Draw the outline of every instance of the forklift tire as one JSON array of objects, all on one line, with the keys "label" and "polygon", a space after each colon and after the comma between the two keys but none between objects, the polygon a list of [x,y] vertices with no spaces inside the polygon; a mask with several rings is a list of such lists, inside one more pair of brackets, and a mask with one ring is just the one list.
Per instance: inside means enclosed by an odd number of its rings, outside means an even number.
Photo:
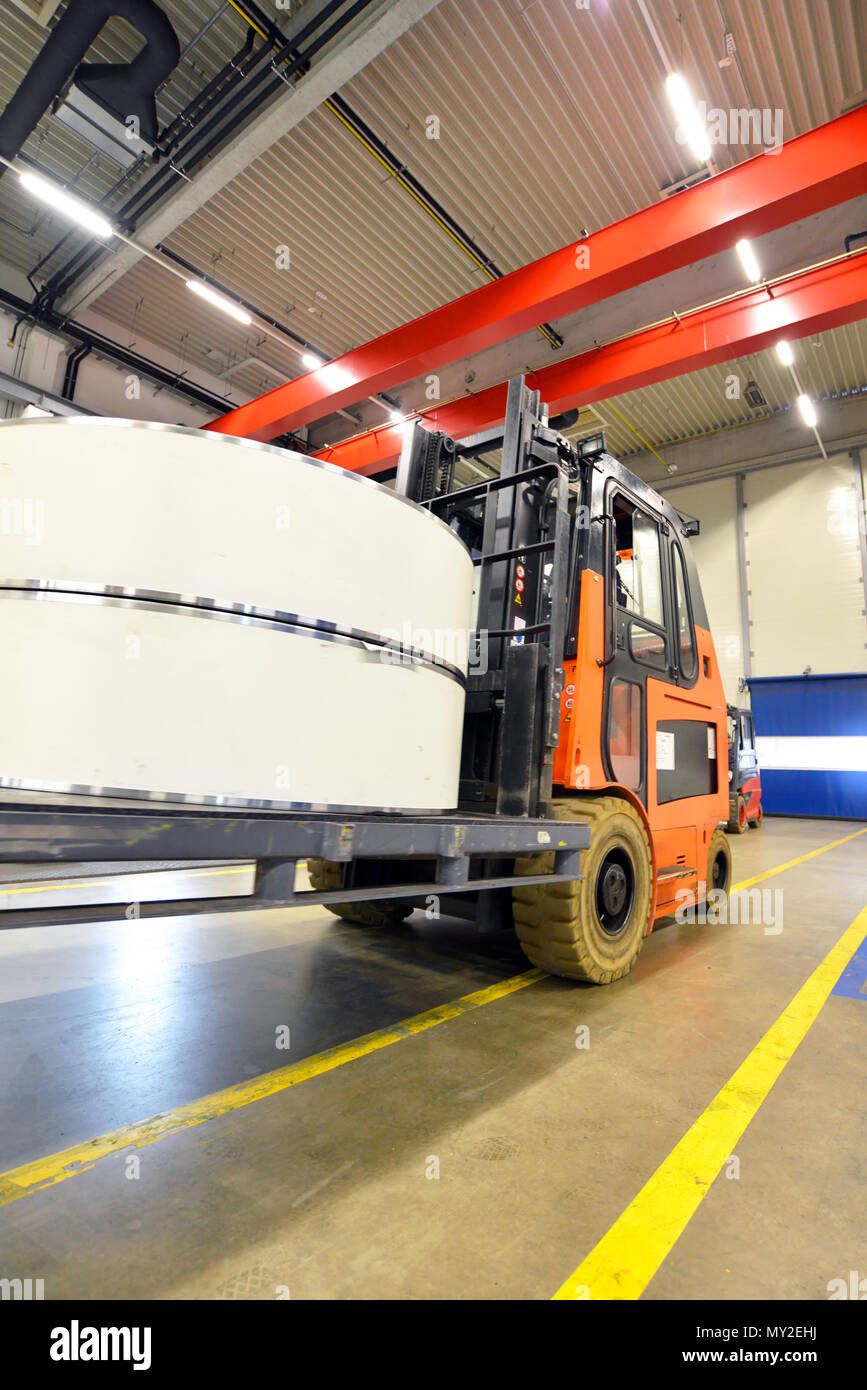
[{"label": "forklift tire", "polygon": [[706,876],[706,891],[721,890],[728,898],[732,883],[732,859],[731,848],[725,831],[717,827],[709,843]]},{"label": "forklift tire", "polygon": [[[523,950],[532,963],[551,974],[606,985],[630,973],[648,930],[653,891],[651,851],[644,824],[636,811],[623,797],[565,797],[554,801],[551,811],[556,819],[588,822],[592,844],[581,856],[582,879],[513,887],[513,914],[516,931]],[[528,875],[548,871],[553,864],[553,854],[517,858],[515,872]]]},{"label": "forklift tire", "polygon": [[761,827],[763,820],[763,811],[760,801],[759,803],[755,817],[749,823],[751,827],[757,829]]},{"label": "forklift tire", "polygon": [[[410,915],[413,909],[396,902],[376,901],[344,904],[338,903],[320,904],[328,911],[349,923],[366,927],[377,928],[397,925]],[[307,862],[309,876],[313,889],[318,892],[333,891],[342,887],[342,864],[320,858],[310,858]]]},{"label": "forklift tire", "polygon": [[746,832],[748,825],[745,800],[743,796],[739,794],[737,802],[737,819],[733,828],[733,833],[742,834]]}]

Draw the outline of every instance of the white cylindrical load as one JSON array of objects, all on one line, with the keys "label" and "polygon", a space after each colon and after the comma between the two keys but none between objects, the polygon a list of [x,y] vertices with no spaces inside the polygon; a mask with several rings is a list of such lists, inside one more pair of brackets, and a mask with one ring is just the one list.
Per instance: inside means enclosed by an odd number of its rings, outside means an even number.
[{"label": "white cylindrical load", "polygon": [[[360,809],[450,809],[456,804],[473,565],[464,546],[433,516],[379,485],[285,451],[188,429],[89,419],[16,422],[0,426],[0,636],[6,656],[0,691],[0,780],[4,785],[233,804]],[[415,660],[394,649],[395,642],[415,649]]]},{"label": "white cylindrical load", "polygon": [[467,633],[469,555],[447,528],[426,511],[371,480],[285,450],[190,428],[85,417],[16,421],[0,426],[0,494],[7,513],[18,507],[38,534],[38,544],[26,536],[0,535],[0,582],[37,578],[74,588],[110,586],[242,604],[335,624],[339,630],[395,639],[459,666],[462,658],[456,632]]}]

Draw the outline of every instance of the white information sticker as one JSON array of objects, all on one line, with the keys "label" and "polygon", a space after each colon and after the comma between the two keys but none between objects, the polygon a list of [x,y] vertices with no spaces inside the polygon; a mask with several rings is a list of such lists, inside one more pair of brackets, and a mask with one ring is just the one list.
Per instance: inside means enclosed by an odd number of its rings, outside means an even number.
[{"label": "white information sticker", "polygon": [[707,736],[708,758],[715,761],[716,755],[716,727],[710,724],[707,729]]},{"label": "white information sticker", "polygon": [[675,771],[675,737],[673,733],[656,730],[656,767],[658,771]]}]

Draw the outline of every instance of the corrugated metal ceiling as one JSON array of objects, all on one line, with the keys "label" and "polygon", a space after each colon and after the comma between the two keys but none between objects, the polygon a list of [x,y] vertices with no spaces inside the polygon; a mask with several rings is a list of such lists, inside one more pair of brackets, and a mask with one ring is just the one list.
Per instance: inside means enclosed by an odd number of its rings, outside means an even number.
[{"label": "corrugated metal ceiling", "polygon": [[[164,128],[219,70],[243,41],[243,24],[225,0],[173,0],[167,9],[181,45],[181,59],[171,76],[156,95],[159,127]],[[130,192],[143,172],[138,168],[124,177],[116,164],[105,157],[95,157],[91,146],[46,112],[21,153],[87,198],[115,208]],[[15,179],[5,176],[0,182],[0,224],[4,229],[3,259],[20,269],[29,269],[68,231],[68,225],[40,208],[18,190]],[[0,7],[0,101],[5,106],[48,37],[48,31],[26,12],[30,7],[20,1]],[[115,16],[107,22],[89,51],[88,62],[128,62],[141,48],[141,38],[127,22]],[[74,233],[65,246],[67,252],[80,242]],[[59,19],[67,6],[61,3],[55,13]]]},{"label": "corrugated metal ceiling", "polygon": [[[618,416],[617,410],[642,431],[665,458],[665,446],[683,439],[764,419],[774,412],[791,408],[794,398],[793,378],[772,349],[620,396],[592,407],[595,414],[604,422],[610,450],[622,457],[642,451],[644,445]],[[862,321],[793,343],[796,369],[805,392],[818,402],[867,391],[867,322]],[[750,379],[756,381],[768,406],[753,410],[744,397],[743,390]],[[592,432],[581,418],[579,426],[566,432],[571,437]]]},{"label": "corrugated metal ceiling", "polygon": [[[610,0],[579,9],[572,0],[445,0],[342,90],[344,98],[505,272],[569,241],[582,226],[592,230],[639,209],[694,172],[694,158],[676,139],[663,91],[663,62],[633,0]],[[171,235],[166,245],[333,356],[475,287],[483,275],[332,114],[320,108]],[[697,0],[681,12],[668,0],[649,0],[648,8],[665,50],[711,107],[780,109],[785,139],[839,114],[867,85],[867,11],[863,0]],[[299,370],[297,353],[179,297],[178,281],[144,260],[100,297],[99,312],[179,353],[185,366],[222,370],[253,355],[290,377]],[[722,369],[711,369],[613,401],[654,445],[727,421]],[[187,0],[162,0],[184,46],[215,13],[219,18],[189,54],[160,97],[164,121],[241,45],[245,26],[232,8]],[[0,16],[0,99],[14,89],[45,34],[8,4]],[[67,180],[83,168],[89,151],[46,116],[27,151]],[[826,334],[828,367],[814,389],[840,390],[847,351],[865,357],[862,327]],[[40,223],[34,234],[12,238],[8,260],[30,267],[59,229]],[[131,30],[113,20],[98,41],[100,58],[129,57]],[[274,385],[274,373],[253,365],[231,376],[239,391],[255,394]],[[91,196],[104,194],[114,170],[93,164],[78,185]],[[714,167],[725,168],[757,152],[754,144],[716,146]],[[628,453],[636,439],[612,411],[611,447]],[[726,30],[733,32],[737,62],[720,69]],[[10,179],[0,180],[0,215],[7,215]],[[277,269],[277,246],[290,247],[291,268]],[[785,387],[768,370],[766,396]]]}]

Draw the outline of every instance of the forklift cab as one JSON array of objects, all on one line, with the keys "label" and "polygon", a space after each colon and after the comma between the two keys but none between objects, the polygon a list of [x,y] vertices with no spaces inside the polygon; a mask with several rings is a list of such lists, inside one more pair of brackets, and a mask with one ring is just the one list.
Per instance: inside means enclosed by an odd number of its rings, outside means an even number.
[{"label": "forklift cab", "polygon": [[748,827],[760,828],[763,818],[760,775],[756,750],[754,720],[751,710],[727,705],[729,788],[729,818],[726,828],[730,834],[743,834]]}]

